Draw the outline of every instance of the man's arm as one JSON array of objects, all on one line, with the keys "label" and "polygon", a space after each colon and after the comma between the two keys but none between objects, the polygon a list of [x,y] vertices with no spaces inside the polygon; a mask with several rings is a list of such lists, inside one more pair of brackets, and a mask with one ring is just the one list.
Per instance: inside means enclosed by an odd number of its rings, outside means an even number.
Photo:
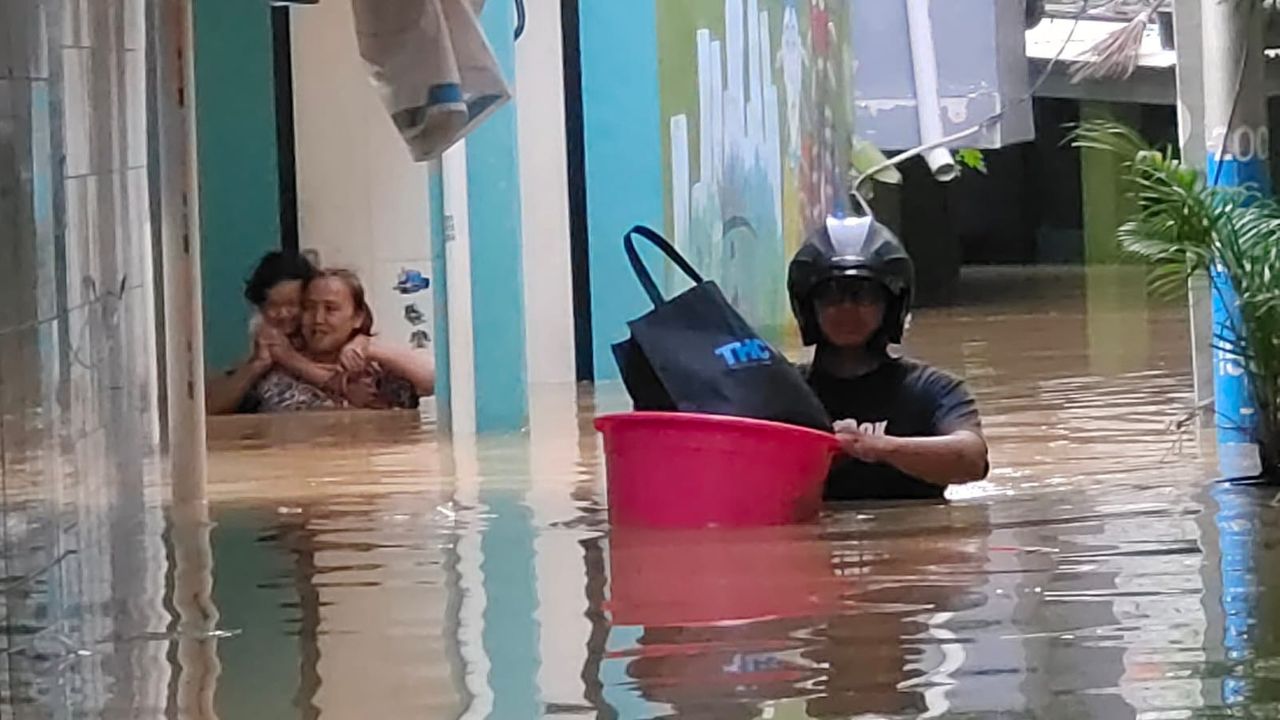
[{"label": "man's arm", "polygon": [[906,474],[932,484],[942,486],[976,481],[985,478],[989,472],[988,449],[985,439],[979,433],[969,430],[959,430],[944,436],[903,438],[888,436],[877,436],[851,431],[842,431],[837,435],[845,452],[863,462],[888,464]]},{"label": "man's arm", "polygon": [[923,437],[879,437],[869,443],[874,460],[894,467],[906,474],[932,484],[942,487],[985,479],[989,472],[988,447],[981,430],[981,421],[977,403],[962,381],[944,372],[925,367],[919,374],[914,392],[932,408],[932,426],[935,434]]}]

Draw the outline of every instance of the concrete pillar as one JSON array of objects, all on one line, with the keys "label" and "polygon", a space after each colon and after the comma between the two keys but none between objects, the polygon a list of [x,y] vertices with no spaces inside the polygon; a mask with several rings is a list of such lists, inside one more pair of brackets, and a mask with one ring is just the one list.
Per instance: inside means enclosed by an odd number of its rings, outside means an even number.
[{"label": "concrete pillar", "polygon": [[[1269,195],[1272,187],[1269,172],[1270,137],[1264,76],[1263,5],[1258,3],[1219,3],[1201,0],[1206,173],[1210,186],[1249,187]],[[1265,595],[1238,589],[1266,586],[1263,567],[1273,564],[1260,560],[1256,500],[1222,484],[1209,491],[1218,509],[1215,519],[1218,545],[1205,553],[1208,560],[1218,550],[1222,595],[1220,612],[1212,612],[1215,646],[1219,637],[1226,659],[1238,658],[1253,652],[1268,652],[1256,641],[1270,632],[1260,610],[1268,607]],[[1256,409],[1242,357],[1235,350],[1240,319],[1237,290],[1221,265],[1211,268],[1209,285],[1212,308],[1212,334],[1204,339],[1211,345],[1219,470],[1229,478],[1256,474],[1260,464],[1255,432],[1257,427]],[[1247,706],[1261,699],[1252,684],[1229,676],[1221,685],[1222,703],[1227,706]]]},{"label": "concrete pillar", "polygon": [[[1268,164],[1270,143],[1265,91],[1262,8],[1257,3],[1221,3],[1214,0],[1203,0],[1201,9],[1205,103],[1206,174],[1209,184],[1236,187],[1252,186],[1269,194],[1271,187]],[[1234,351],[1239,321],[1237,292],[1222,267],[1211,270],[1213,318],[1213,355],[1215,400],[1220,468],[1225,475],[1238,476],[1256,473],[1258,462],[1255,433],[1257,425],[1256,408],[1240,354]]]},{"label": "concrete pillar", "polygon": [[[148,209],[152,208],[148,64],[154,34],[146,31],[150,3],[120,0],[6,0],[0,3],[0,512],[5,528],[0,544],[9,583],[3,597],[7,626],[27,628],[23,639],[9,647],[0,695],[34,697],[33,712],[69,710],[97,717],[112,707],[153,707],[164,702],[171,667],[157,643],[128,643],[100,652],[103,641],[137,636],[169,618],[160,599],[165,587],[164,549],[157,545],[163,484],[147,474],[159,445],[155,261]],[[61,652],[93,648],[51,674],[46,643],[55,639]],[[13,652],[24,645],[37,652]]]},{"label": "concrete pillar", "polygon": [[157,0],[156,26],[167,30],[157,34],[156,61],[157,173],[159,199],[156,231],[161,251],[161,281],[163,285],[163,316],[166,416],[166,448],[174,481],[174,501],[203,502],[206,466],[201,248],[199,186],[197,166],[193,10],[190,0]]}]

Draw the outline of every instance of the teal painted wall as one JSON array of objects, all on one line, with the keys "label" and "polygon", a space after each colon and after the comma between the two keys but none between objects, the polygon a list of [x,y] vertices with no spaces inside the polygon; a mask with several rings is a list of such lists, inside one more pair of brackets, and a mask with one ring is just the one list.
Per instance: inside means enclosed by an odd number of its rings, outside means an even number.
[{"label": "teal painted wall", "polygon": [[[469,204],[470,258],[476,404],[476,429],[480,432],[515,432],[527,425],[528,413],[524,307],[521,202],[516,102],[510,102],[475,129],[467,139],[467,175]],[[502,72],[508,80],[515,77],[515,6],[511,3],[487,3],[480,18]]]},{"label": "teal painted wall", "polygon": [[249,310],[242,297],[243,283],[262,254],[280,246],[278,158],[276,136],[271,9],[266,0],[195,0],[195,58],[198,165],[206,366],[215,369],[227,368],[242,358],[248,350],[247,329]]}]

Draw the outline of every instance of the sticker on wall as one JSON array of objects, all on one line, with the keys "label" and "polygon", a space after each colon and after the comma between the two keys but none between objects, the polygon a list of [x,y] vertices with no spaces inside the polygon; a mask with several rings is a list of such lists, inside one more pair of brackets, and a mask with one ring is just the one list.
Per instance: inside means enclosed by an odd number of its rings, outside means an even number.
[{"label": "sticker on wall", "polygon": [[405,268],[402,268],[396,284],[393,289],[403,295],[410,295],[429,289],[430,285],[430,279],[417,270]]},{"label": "sticker on wall", "polygon": [[394,260],[379,262],[373,273],[374,279],[369,285],[374,289],[369,298],[375,314],[379,319],[378,331],[385,336],[395,338],[417,349],[426,349],[430,347],[433,334],[434,312],[429,259],[420,257],[405,257]]},{"label": "sticker on wall", "polygon": [[426,324],[427,320],[426,316],[418,307],[415,303],[409,303],[404,306],[404,319],[413,326],[420,326]]}]

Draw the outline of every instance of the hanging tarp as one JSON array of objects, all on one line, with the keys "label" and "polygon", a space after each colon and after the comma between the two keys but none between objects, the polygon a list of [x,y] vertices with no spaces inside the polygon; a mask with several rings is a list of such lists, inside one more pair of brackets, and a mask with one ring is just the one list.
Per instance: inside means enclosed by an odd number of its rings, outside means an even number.
[{"label": "hanging tarp", "polygon": [[511,98],[510,89],[503,78],[495,56],[478,19],[485,0],[352,0],[359,51],[369,66],[372,79],[390,115],[416,161],[433,160],[466,135]]}]

